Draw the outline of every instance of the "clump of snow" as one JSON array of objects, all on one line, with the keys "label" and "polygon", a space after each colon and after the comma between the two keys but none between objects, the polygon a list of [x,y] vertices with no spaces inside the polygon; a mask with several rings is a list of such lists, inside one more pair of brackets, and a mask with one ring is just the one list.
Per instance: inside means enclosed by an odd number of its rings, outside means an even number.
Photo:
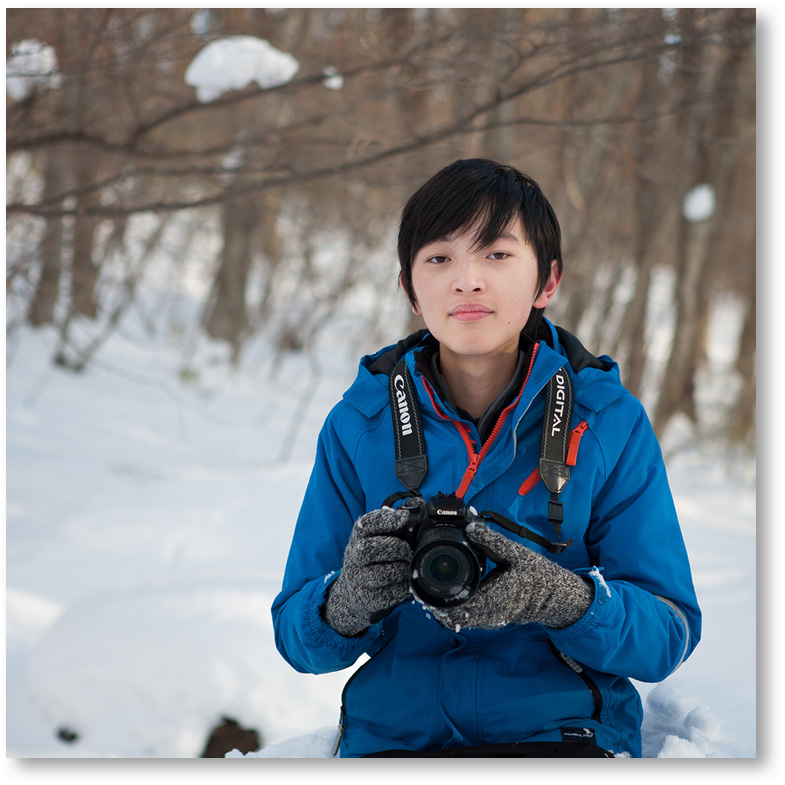
[{"label": "clump of snow", "polygon": [[644,728],[644,756],[649,757],[716,757],[719,750],[718,743],[721,737],[721,723],[714,715],[708,705],[696,695],[665,681],[653,688],[646,698]]},{"label": "clump of snow", "polygon": [[331,753],[337,732],[337,726],[322,728],[312,733],[302,735],[274,745],[270,745],[257,752],[243,754],[236,750],[226,754],[226,758],[327,758],[332,757]]},{"label": "clump of snow", "polygon": [[204,103],[212,101],[227,91],[242,89],[252,82],[256,82],[262,90],[288,83],[299,70],[299,63],[292,55],[282,52],[263,39],[251,36],[229,36],[208,43],[196,56],[185,71],[185,82],[196,89],[198,100]]},{"label": "clump of snow", "polygon": [[706,758],[697,745],[692,742],[683,739],[677,736],[670,735],[667,736],[660,752],[657,756],[659,758]]},{"label": "clump of snow", "polygon": [[58,64],[55,50],[49,45],[35,39],[25,39],[11,46],[11,52],[6,64],[6,87],[7,95],[16,100],[20,101],[27,97],[36,87],[57,88],[61,85],[62,79],[58,71]]},{"label": "clump of snow", "polygon": [[715,210],[715,192],[714,187],[709,184],[699,184],[694,187],[686,194],[683,204],[683,215],[686,220],[690,222],[698,222],[706,220],[714,214]]},{"label": "clump of snow", "polygon": [[599,568],[595,566],[592,569],[589,574],[596,579],[605,592],[608,597],[612,597],[611,591],[603,577]]},{"label": "clump of snow", "polygon": [[325,78],[322,83],[326,88],[334,90],[338,90],[343,87],[344,79],[334,67],[328,66],[323,69],[323,71]]}]

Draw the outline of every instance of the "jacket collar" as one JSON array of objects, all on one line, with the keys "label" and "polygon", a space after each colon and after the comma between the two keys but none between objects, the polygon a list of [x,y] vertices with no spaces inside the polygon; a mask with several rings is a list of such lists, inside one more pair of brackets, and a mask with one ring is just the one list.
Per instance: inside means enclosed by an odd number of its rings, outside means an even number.
[{"label": "jacket collar", "polygon": [[[571,368],[577,404],[597,412],[626,392],[620,382],[618,367],[608,356],[596,357],[587,351],[574,336],[544,318],[537,333],[539,348],[519,406],[528,407],[536,394],[543,388],[556,370],[568,363]],[[373,417],[389,403],[388,383],[390,373],[402,356],[407,355],[407,364],[413,376],[431,377],[430,362],[439,345],[427,330],[422,330],[361,359],[356,380],[344,395],[344,399],[366,417]],[[417,384],[422,408],[431,403],[421,384]],[[440,386],[431,382],[431,386],[447,406],[448,400]],[[523,366],[528,371],[528,362]]]},{"label": "jacket collar", "polygon": [[482,443],[490,435],[502,411],[515,400],[526,377],[531,360],[534,345],[531,340],[522,336],[517,365],[511,380],[499,393],[479,419],[475,419],[456,405],[446,381],[441,372],[438,344],[435,346],[428,360],[428,352],[424,349],[419,356],[416,366],[421,374],[429,383],[451,414],[471,422],[476,426]]}]

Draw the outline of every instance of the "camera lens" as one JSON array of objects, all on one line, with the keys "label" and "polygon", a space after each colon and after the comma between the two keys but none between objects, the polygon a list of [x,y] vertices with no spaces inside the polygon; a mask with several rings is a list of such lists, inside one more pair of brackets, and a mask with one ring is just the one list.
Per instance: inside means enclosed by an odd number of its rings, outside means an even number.
[{"label": "camera lens", "polygon": [[439,607],[446,607],[459,604],[465,601],[477,587],[481,571],[477,557],[467,544],[452,541],[455,536],[452,530],[442,530],[438,533],[445,539],[424,545],[415,552],[412,564],[412,587],[416,595],[427,604]]},{"label": "camera lens", "polygon": [[458,552],[451,548],[449,551],[437,548],[424,559],[422,566],[428,582],[434,586],[451,586],[457,581],[462,572],[466,573],[466,559]]}]

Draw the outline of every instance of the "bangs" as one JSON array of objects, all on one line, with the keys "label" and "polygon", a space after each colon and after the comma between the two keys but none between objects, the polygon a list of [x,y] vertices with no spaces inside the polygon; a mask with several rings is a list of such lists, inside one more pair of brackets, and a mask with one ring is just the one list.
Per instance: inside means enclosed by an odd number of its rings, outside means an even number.
[{"label": "bangs", "polygon": [[511,178],[503,178],[501,183],[497,178],[479,178],[476,182],[465,183],[449,195],[437,188],[432,193],[430,202],[420,214],[418,222],[422,231],[415,233],[417,247],[411,247],[409,252],[412,258],[424,245],[453,236],[467,234],[473,236],[473,249],[479,249],[488,246],[499,238],[516,218],[523,219],[521,207],[523,202],[522,183]]}]

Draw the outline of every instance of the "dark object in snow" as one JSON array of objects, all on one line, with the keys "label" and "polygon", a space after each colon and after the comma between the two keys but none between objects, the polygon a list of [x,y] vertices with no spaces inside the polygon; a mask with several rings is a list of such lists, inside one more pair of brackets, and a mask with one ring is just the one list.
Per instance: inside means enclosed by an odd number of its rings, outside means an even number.
[{"label": "dark object in snow", "polygon": [[261,744],[258,732],[253,729],[242,728],[235,719],[223,716],[220,724],[213,729],[207,741],[205,748],[200,757],[207,758],[224,758],[226,753],[236,749],[243,754],[261,749]]},{"label": "dark object in snow", "polygon": [[57,738],[62,741],[66,743],[73,743],[79,739],[79,735],[74,731],[66,727],[60,727],[57,731]]}]

